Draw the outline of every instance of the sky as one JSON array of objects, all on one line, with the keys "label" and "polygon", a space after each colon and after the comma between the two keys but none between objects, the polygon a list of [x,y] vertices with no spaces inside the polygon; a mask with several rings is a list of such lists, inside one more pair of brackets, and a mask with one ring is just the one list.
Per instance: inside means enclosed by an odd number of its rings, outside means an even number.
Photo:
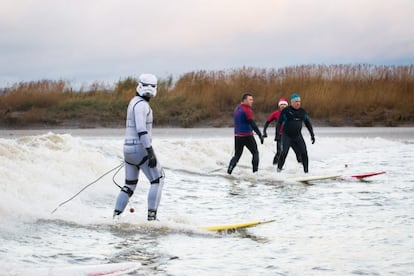
[{"label": "sky", "polygon": [[289,66],[315,64],[345,64],[406,65],[414,63],[414,1],[410,0],[146,0],[0,0],[0,87],[8,87],[16,83],[40,80],[64,80],[76,86],[97,83],[112,84],[128,77],[137,77],[142,73],[152,73],[161,78],[172,76],[176,79],[185,73],[201,70],[231,70],[243,67],[267,68],[281,68]]}]

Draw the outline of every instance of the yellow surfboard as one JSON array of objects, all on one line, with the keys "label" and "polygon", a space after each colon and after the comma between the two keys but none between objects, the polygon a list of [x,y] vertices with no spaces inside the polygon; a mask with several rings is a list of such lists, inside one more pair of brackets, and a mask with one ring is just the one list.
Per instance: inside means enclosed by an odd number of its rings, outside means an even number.
[{"label": "yellow surfboard", "polygon": [[261,224],[268,223],[275,221],[275,219],[271,219],[273,220],[255,221],[245,222],[241,223],[231,224],[218,225],[204,226],[200,226],[197,228],[209,231],[222,231],[233,230],[251,227],[254,226]]}]

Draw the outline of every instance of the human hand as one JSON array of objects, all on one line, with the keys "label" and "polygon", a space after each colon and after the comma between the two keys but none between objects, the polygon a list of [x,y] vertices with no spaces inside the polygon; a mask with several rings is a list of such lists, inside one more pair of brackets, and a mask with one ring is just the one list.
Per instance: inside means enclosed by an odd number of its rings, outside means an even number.
[{"label": "human hand", "polygon": [[156,167],[157,163],[157,161],[154,151],[152,147],[148,147],[150,148],[146,148],[148,155],[148,165],[151,169],[152,168]]}]

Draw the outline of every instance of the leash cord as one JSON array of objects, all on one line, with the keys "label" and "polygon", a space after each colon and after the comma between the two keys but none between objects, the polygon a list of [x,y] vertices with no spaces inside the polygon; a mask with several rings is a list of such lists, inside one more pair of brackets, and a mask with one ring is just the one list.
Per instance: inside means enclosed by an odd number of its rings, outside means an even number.
[{"label": "leash cord", "polygon": [[114,174],[113,180],[116,186],[117,185],[120,189],[121,187],[115,182],[114,178],[115,176],[124,165],[124,162],[120,162],[122,163],[108,171],[92,182],[88,184],[84,187],[78,192],[70,198],[67,200],[59,204],[51,213],[52,214],[59,208],[65,204],[72,200],[76,197],[83,191],[93,184],[97,182],[105,176],[111,172],[115,170],[119,170]]},{"label": "leash cord", "polygon": [[[123,162],[116,168],[118,169],[114,174],[112,178],[113,183],[119,188],[122,189],[122,187],[118,184],[117,183],[115,180],[115,178],[116,176],[124,165],[124,162]],[[115,167],[112,171],[116,169]]]}]

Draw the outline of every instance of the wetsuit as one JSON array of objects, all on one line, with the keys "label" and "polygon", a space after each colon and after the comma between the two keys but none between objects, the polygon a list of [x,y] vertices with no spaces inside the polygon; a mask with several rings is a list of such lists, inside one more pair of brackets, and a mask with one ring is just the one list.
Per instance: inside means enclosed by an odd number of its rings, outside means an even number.
[{"label": "wetsuit", "polygon": [[152,111],[147,98],[138,96],[131,99],[127,110],[126,129],[123,151],[125,164],[125,184],[118,196],[115,206],[114,216],[123,212],[137,185],[140,169],[142,171],[151,184],[148,194],[148,220],[152,220],[156,218],[156,214],[160,200],[164,181],[160,163],[157,161],[155,167],[150,166],[148,159],[149,154],[148,150],[152,148],[151,140],[153,116]]},{"label": "wetsuit", "polygon": [[[281,137],[283,130],[283,125],[281,125],[279,131],[278,135],[277,136],[276,129],[275,127],[275,136],[274,140],[276,141],[276,153],[273,160],[273,165],[277,164],[277,162],[282,151]],[[276,121],[279,119],[281,111],[279,108],[278,110],[274,111],[267,119],[264,125],[263,133],[263,137],[267,137],[267,132],[266,132],[269,125],[272,121]],[[296,155],[297,161],[301,163],[301,155],[294,144],[292,144],[292,147]]]},{"label": "wetsuit", "polygon": [[314,135],[313,128],[309,119],[309,116],[303,108],[295,109],[290,105],[282,110],[280,117],[276,125],[276,134],[280,133],[279,129],[283,126],[283,131],[281,136],[282,146],[282,152],[277,163],[278,171],[282,169],[284,164],[290,147],[295,147],[299,152],[301,156],[304,172],[307,173],[308,171],[308,157],[306,145],[301,132],[303,122],[308,130],[311,136],[312,141],[314,141]]},{"label": "wetsuit", "polygon": [[252,109],[248,105],[240,104],[235,108],[234,113],[234,129],[235,153],[230,162],[227,173],[231,174],[234,168],[238,162],[242,154],[244,146],[248,148],[252,155],[252,162],[253,172],[256,172],[258,170],[259,160],[259,154],[256,142],[253,135],[254,130],[259,137],[262,143],[263,137],[254,120],[253,113]]}]

